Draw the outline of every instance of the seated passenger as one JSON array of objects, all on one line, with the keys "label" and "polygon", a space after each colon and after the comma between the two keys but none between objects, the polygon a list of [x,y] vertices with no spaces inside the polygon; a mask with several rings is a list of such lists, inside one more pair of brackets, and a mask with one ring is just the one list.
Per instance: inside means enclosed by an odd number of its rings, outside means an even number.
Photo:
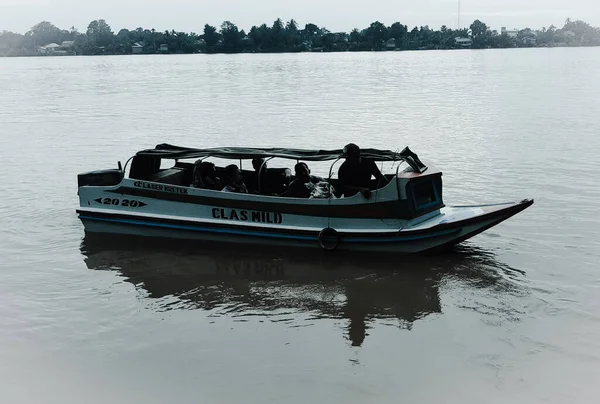
[{"label": "seated passenger", "polygon": [[240,170],[237,165],[233,164],[225,167],[226,185],[222,190],[223,192],[242,193],[248,193],[248,190],[246,186],[243,181],[242,174]]},{"label": "seated passenger", "polygon": [[214,190],[222,190],[221,179],[216,175],[216,168],[214,164],[210,162],[198,161],[195,165],[193,173],[193,180],[192,187],[199,188]]},{"label": "seated passenger", "polygon": [[[251,193],[256,194],[260,194],[259,189],[259,183],[260,185],[260,190],[263,191],[265,186],[267,170],[268,170],[267,165],[264,158],[257,157],[259,158],[252,159],[252,166],[255,171],[248,176],[248,189]],[[260,172],[260,182],[258,178]]]},{"label": "seated passenger", "polygon": [[296,178],[290,184],[288,190],[283,195],[296,198],[310,198],[318,183],[324,181],[322,178],[310,175],[310,170],[306,163],[297,163],[295,166],[295,174]]},{"label": "seated passenger", "polygon": [[291,171],[287,168],[269,168],[264,158],[256,158],[252,160],[252,164],[255,171],[248,179],[248,187],[251,193],[266,195],[277,196],[287,190],[291,179]]},{"label": "seated passenger", "polygon": [[257,173],[261,170],[261,166],[263,171],[267,169],[267,163],[266,163],[264,158],[255,158],[252,160],[252,164],[255,171]]},{"label": "seated passenger", "polygon": [[371,179],[373,175],[378,181],[380,186],[386,185],[388,182],[373,160],[361,157],[360,149],[356,144],[350,143],[344,147],[343,154],[345,161],[340,167],[338,173],[338,177],[344,197],[353,196],[360,191],[366,198],[370,198],[371,194]]}]

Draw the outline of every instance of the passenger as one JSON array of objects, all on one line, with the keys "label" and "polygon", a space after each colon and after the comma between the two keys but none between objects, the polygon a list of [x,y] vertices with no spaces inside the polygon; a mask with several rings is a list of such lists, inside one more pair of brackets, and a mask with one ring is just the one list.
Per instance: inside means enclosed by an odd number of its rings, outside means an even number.
[{"label": "passenger", "polygon": [[297,198],[310,198],[318,183],[324,181],[322,178],[310,175],[310,170],[306,163],[297,163],[295,166],[295,174],[296,178],[291,182],[287,191],[282,195]]},{"label": "passenger", "polygon": [[388,181],[378,168],[375,162],[371,159],[361,157],[360,148],[356,144],[350,143],[344,147],[343,154],[345,161],[341,166],[338,172],[338,177],[344,197],[352,196],[360,192],[368,199],[371,195],[371,179],[373,175],[378,180],[379,184],[386,185]]},{"label": "passenger", "polygon": [[223,192],[242,193],[248,193],[248,189],[244,183],[241,171],[236,164],[232,164],[225,168],[226,181],[227,181],[225,186],[222,190]]},{"label": "passenger", "polygon": [[248,187],[251,193],[273,196],[277,196],[286,191],[287,191],[291,178],[291,170],[287,168],[269,168],[264,158],[256,158],[252,160],[252,164],[255,171],[252,175],[248,177]]},{"label": "passenger", "polygon": [[[257,194],[264,193],[265,186],[268,168],[264,158],[254,158],[252,161],[252,165],[255,171],[248,176],[248,188],[251,193]],[[260,174],[260,182],[259,179],[259,172]],[[259,192],[259,187],[262,192]]]},{"label": "passenger", "polygon": [[210,162],[200,161],[195,164],[193,175],[193,187],[214,190],[220,190],[223,188],[220,179],[217,175],[215,165]]},{"label": "passenger", "polygon": [[201,170],[200,168],[203,160],[199,160],[194,163],[194,165],[192,177],[192,182],[191,186],[195,188],[205,188],[204,183],[202,180]]},{"label": "passenger", "polygon": [[257,174],[261,169],[261,166],[263,171],[267,169],[267,163],[266,163],[264,158],[254,158],[252,161],[252,163],[253,167]]}]

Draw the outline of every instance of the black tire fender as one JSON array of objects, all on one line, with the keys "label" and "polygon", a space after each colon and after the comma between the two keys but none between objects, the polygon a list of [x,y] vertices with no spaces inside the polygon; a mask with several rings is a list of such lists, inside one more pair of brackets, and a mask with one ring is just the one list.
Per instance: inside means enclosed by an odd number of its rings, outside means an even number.
[{"label": "black tire fender", "polygon": [[336,230],[330,227],[327,227],[320,231],[318,236],[318,240],[320,245],[324,250],[331,251],[337,249],[341,241],[339,234]]}]

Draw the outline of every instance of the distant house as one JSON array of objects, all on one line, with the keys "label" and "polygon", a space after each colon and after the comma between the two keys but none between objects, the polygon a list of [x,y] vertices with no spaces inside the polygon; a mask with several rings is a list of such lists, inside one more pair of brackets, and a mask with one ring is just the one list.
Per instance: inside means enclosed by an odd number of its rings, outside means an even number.
[{"label": "distant house", "polygon": [[169,51],[169,49],[168,44],[161,44],[158,50],[159,52],[164,53],[168,53]]},{"label": "distant house", "polygon": [[59,45],[55,43],[51,43],[44,46],[41,46],[37,47],[37,53],[41,55],[54,55],[64,53],[64,51],[60,51],[60,45]]},{"label": "distant house", "polygon": [[508,31],[506,27],[501,27],[501,34],[509,36],[511,38],[517,38],[519,31],[518,29],[509,30]]},{"label": "distant house", "polygon": [[473,44],[473,42],[471,38],[463,37],[457,37],[455,38],[455,42],[458,46],[465,47],[471,47]]},{"label": "distant house", "polygon": [[66,50],[71,50],[74,46],[75,41],[63,41],[60,46],[61,49]]},{"label": "distant house", "polygon": [[385,49],[388,50],[395,50],[396,46],[396,39],[394,38],[390,38],[392,39],[387,40],[385,44]]},{"label": "distant house", "polygon": [[132,53],[135,54],[139,54],[143,53],[144,46],[142,43],[136,42],[132,47]]},{"label": "distant house", "polygon": [[60,45],[55,43],[51,43],[51,44],[46,45],[43,47],[48,53],[56,51],[60,48]]},{"label": "distant house", "polygon": [[537,36],[535,32],[528,28],[525,29],[519,32],[519,36],[521,39],[524,45],[528,45],[532,46],[536,44],[537,40]]},{"label": "distant house", "polygon": [[53,43],[46,45],[37,47],[37,53],[40,55],[49,55],[56,56],[72,54],[72,51],[68,51],[63,48],[59,45],[55,43]]}]

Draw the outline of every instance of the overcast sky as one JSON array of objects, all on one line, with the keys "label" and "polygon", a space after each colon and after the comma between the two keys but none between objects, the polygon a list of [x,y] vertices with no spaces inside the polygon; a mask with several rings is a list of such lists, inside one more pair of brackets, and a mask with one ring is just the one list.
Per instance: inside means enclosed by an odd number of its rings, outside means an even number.
[{"label": "overcast sky", "polygon": [[[378,0],[370,1],[326,0],[253,0],[40,0],[0,0],[0,31],[7,30],[24,33],[36,23],[46,19],[64,30],[73,26],[83,32],[91,20],[103,18],[110,24],[115,32],[122,28],[133,29],[140,26],[160,30],[172,29],[189,32],[201,32],[205,23],[218,26],[226,19],[247,30],[253,25],[258,25],[264,22],[271,24],[278,16],[286,21],[293,18],[302,26],[309,21],[333,31],[350,31],[353,27],[364,28],[376,19],[388,25],[398,20],[411,27],[425,25],[436,29],[445,24],[453,28],[457,26],[458,0]],[[509,28],[538,28],[551,25],[562,26],[566,18],[582,19],[595,26],[600,26],[600,0],[461,0],[461,26],[468,26],[477,17],[495,29],[505,26]]]}]

